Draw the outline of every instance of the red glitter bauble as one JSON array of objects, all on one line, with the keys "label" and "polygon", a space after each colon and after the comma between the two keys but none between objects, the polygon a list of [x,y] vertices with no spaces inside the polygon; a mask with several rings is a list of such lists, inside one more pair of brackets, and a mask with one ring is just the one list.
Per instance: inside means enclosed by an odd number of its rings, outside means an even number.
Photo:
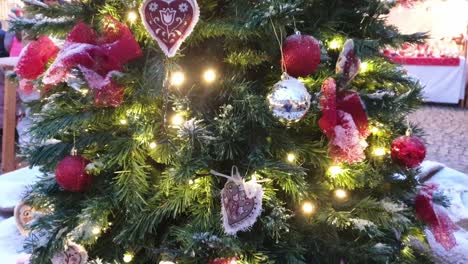
[{"label": "red glitter bauble", "polygon": [[78,156],[68,156],[63,159],[59,163],[56,168],[55,175],[57,183],[65,190],[73,192],[81,192],[86,190],[86,189],[91,183],[92,178],[86,171],[86,167],[89,163],[89,161],[81,156],[77,155]]},{"label": "red glitter bauble", "polygon": [[423,142],[419,138],[412,136],[403,136],[394,140],[391,145],[391,156],[394,161],[399,164],[407,168],[414,168],[418,166],[422,163],[426,156],[426,148]]},{"label": "red glitter bauble", "polygon": [[320,58],[321,54],[319,42],[313,37],[306,35],[296,34],[288,37],[283,44],[282,51],[283,49],[283,64],[286,68],[286,72],[291,76],[296,77],[305,77],[312,73],[316,71],[320,63]]}]

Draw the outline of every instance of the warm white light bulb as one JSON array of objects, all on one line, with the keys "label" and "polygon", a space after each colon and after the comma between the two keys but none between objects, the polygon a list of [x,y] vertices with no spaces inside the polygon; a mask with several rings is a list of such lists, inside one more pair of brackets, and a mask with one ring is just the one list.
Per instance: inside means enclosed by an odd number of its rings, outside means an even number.
[{"label": "warm white light bulb", "polygon": [[185,121],[184,117],[180,114],[176,114],[172,117],[171,121],[174,126],[181,126]]},{"label": "warm white light bulb", "polygon": [[211,83],[215,81],[217,77],[216,74],[215,70],[211,69],[209,69],[205,71],[203,75],[204,80],[208,83]]},{"label": "warm white light bulb", "polygon": [[374,155],[377,156],[385,156],[386,154],[386,149],[381,147],[377,148],[375,148],[373,152]]},{"label": "warm white light bulb", "polygon": [[129,263],[130,262],[133,260],[133,255],[130,253],[125,253],[123,256],[123,260],[125,263]]},{"label": "warm white light bulb", "polygon": [[348,194],[347,194],[346,190],[341,189],[337,189],[335,192],[335,196],[339,199],[343,199],[347,198]]},{"label": "warm white light bulb", "polygon": [[369,66],[370,66],[368,62],[363,62],[362,64],[361,62],[360,71],[362,73],[364,73],[368,71],[369,70]]},{"label": "warm white light bulb", "polygon": [[155,149],[157,147],[157,143],[155,142],[151,142],[149,145],[149,146],[151,149]]},{"label": "warm white light bulb", "polygon": [[340,48],[341,44],[341,42],[337,39],[333,39],[329,44],[329,48],[335,50]]},{"label": "warm white light bulb", "polygon": [[381,130],[377,127],[373,126],[372,128],[371,126],[370,132],[374,135],[378,134],[380,131]]},{"label": "warm white light bulb", "polygon": [[290,154],[287,154],[287,158],[288,162],[292,163],[293,162],[296,160],[296,155],[292,153],[288,153]]},{"label": "warm white light bulb", "polygon": [[98,235],[101,231],[99,227],[94,227],[92,230],[92,234],[94,235]]},{"label": "warm white light bulb", "polygon": [[304,214],[308,214],[308,215],[313,213],[315,210],[315,205],[313,203],[309,202],[304,202],[302,208]]},{"label": "warm white light bulb", "polygon": [[134,11],[130,11],[129,13],[128,11],[127,18],[130,23],[134,23],[138,18],[138,14]]},{"label": "warm white light bulb", "polygon": [[171,78],[170,81],[171,85],[176,86],[181,86],[185,81],[185,74],[183,72],[179,71],[178,71],[171,74]]},{"label": "warm white light bulb", "polygon": [[330,175],[333,177],[335,177],[343,173],[344,171],[344,169],[340,167],[342,166],[337,165],[331,166],[330,165],[329,171],[328,169]]}]

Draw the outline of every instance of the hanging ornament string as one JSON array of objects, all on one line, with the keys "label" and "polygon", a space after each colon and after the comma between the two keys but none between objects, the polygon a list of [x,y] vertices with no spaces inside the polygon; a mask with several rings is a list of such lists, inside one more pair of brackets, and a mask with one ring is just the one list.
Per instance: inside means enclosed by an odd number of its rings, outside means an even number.
[{"label": "hanging ornament string", "polygon": [[297,34],[299,31],[299,33],[301,32],[297,29],[295,17],[293,15],[293,22],[294,30]]},{"label": "hanging ornament string", "polygon": [[410,122],[408,117],[406,117],[407,127],[406,133],[405,133],[408,137],[412,135],[412,130]]},{"label": "hanging ornament string", "polygon": [[246,193],[247,197],[251,198],[255,195],[256,191],[256,185],[257,183],[268,182],[269,180],[270,179],[259,180],[258,181],[254,175],[251,180],[247,182],[245,182],[244,178],[241,176],[238,170],[237,166],[232,166],[231,171],[231,176],[226,175],[218,172],[214,170],[209,171],[212,175],[222,177],[228,179],[228,181],[231,181],[243,187]]},{"label": "hanging ornament string", "polygon": [[164,63],[165,67],[165,74],[163,82],[163,106],[164,110],[163,117],[163,127],[166,128],[167,122],[167,114],[169,95],[169,90],[171,85],[170,82],[169,77],[170,79],[168,67],[169,61],[167,58]]},{"label": "hanging ornament string", "polygon": [[283,36],[281,28],[280,30],[279,28],[280,34],[279,36],[273,21],[270,16],[270,22],[272,26],[272,28],[279,46],[281,57],[281,68],[283,76],[286,74],[287,70],[286,66],[284,62],[283,45],[283,40],[282,42]]},{"label": "hanging ornament string", "polygon": [[76,147],[76,133],[74,130],[73,135],[73,146],[71,150],[71,154],[72,156],[76,156],[78,155],[78,151]]}]

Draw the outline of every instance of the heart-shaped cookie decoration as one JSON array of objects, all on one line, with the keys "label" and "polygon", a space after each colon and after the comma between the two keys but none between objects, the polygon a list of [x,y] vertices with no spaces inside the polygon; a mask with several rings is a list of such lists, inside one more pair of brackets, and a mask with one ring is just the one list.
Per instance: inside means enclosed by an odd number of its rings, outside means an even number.
[{"label": "heart-shaped cookie decoration", "polygon": [[262,208],[263,189],[256,181],[245,183],[244,182],[238,183],[232,181],[228,181],[223,189],[221,194],[222,200],[222,207],[223,223],[226,234],[235,234],[239,231],[244,231],[250,228],[256,221],[257,217],[261,214]]},{"label": "heart-shaped cookie decoration", "polygon": [[140,9],[140,13],[145,27],[154,39],[156,40],[166,56],[173,57],[176,53],[182,43],[191,33],[199,19],[199,8],[196,0],[145,0]]}]

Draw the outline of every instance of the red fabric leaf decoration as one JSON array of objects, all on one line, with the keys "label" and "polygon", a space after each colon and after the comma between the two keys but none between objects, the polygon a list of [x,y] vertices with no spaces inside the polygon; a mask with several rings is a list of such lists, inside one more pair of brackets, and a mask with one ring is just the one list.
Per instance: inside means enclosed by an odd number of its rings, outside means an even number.
[{"label": "red fabric leaf decoration", "polygon": [[110,80],[108,84],[104,86],[100,89],[94,91],[94,103],[96,107],[116,107],[122,104],[123,103],[124,95],[124,88],[115,83],[114,81]]},{"label": "red fabric leaf decoration", "polygon": [[322,95],[320,99],[320,104],[322,111],[322,116],[319,122],[319,126],[328,138],[332,138],[334,134],[334,130],[337,124],[337,116],[336,83],[333,78],[328,78],[323,84],[321,89],[322,91]]},{"label": "red fabric leaf decoration", "polygon": [[338,93],[340,94],[337,97],[337,109],[347,113],[351,114],[352,117],[361,137],[366,138],[370,135],[369,125],[368,121],[368,117],[365,111],[360,97],[358,93],[353,91],[346,91]]},{"label": "red fabric leaf decoration", "polygon": [[347,83],[354,79],[359,72],[360,68],[361,62],[359,58],[356,54],[354,50],[354,42],[352,39],[348,39],[344,45],[343,49],[339,57],[336,67],[336,74],[342,74],[346,83]]}]

